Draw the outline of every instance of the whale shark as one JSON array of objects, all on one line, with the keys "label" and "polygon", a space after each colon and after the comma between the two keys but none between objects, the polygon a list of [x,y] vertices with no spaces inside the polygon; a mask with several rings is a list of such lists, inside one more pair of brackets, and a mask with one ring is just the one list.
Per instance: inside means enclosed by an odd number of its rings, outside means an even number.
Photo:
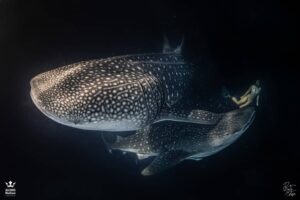
[{"label": "whale shark", "polygon": [[224,113],[222,117],[218,123],[213,125],[204,125],[192,123],[173,123],[169,121],[153,124],[137,131],[137,133],[126,137],[118,136],[117,137],[115,142],[108,142],[108,140],[104,138],[106,144],[110,150],[120,150],[124,152],[128,152],[135,153],[139,159],[144,159],[150,157],[155,157],[153,161],[146,168],[142,170],[141,174],[146,176],[155,174],[167,169],[185,160],[195,160],[197,161],[214,154],[224,149],[238,139],[248,128],[254,120],[256,109],[254,106],[249,106]]},{"label": "whale shark", "polygon": [[206,107],[218,107],[220,119],[216,124],[206,124],[186,123],[167,121],[150,125],[139,130],[134,134],[124,137],[117,135],[102,135],[104,142],[110,153],[114,150],[122,151],[124,155],[128,152],[136,154],[138,159],[142,160],[151,157],[155,157],[151,164],[142,171],[142,175],[152,175],[169,168],[185,160],[201,160],[206,157],[210,156],[224,149],[237,140],[248,128],[252,123],[255,117],[256,110],[259,105],[259,96],[261,88],[258,80],[256,83],[250,86],[248,90],[244,94],[239,97],[232,96],[224,86],[220,97],[215,96]]},{"label": "whale shark", "polygon": [[30,94],[32,100],[38,109],[48,117],[57,122],[64,125],[80,129],[106,131],[111,132],[132,131],[141,129],[153,123],[166,120],[187,122],[203,124],[215,124],[220,120],[221,115],[202,110],[183,110],[174,109],[174,105],[181,99],[190,82],[193,73],[193,65],[185,61],[181,54],[182,42],[176,49],[171,50],[168,42],[166,40],[162,53],[155,53],[127,55],[84,61],[56,68],[46,72],[39,74],[32,78],[30,82],[31,88]]}]

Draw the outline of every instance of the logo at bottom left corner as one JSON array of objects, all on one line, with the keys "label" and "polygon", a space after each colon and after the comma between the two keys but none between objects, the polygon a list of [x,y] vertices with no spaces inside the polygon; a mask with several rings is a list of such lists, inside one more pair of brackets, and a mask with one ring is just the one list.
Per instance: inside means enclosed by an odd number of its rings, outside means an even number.
[{"label": "logo at bottom left corner", "polygon": [[5,196],[8,197],[15,197],[16,195],[16,187],[15,189],[16,182],[14,182],[10,180],[11,181],[5,182],[6,186],[5,191]]}]

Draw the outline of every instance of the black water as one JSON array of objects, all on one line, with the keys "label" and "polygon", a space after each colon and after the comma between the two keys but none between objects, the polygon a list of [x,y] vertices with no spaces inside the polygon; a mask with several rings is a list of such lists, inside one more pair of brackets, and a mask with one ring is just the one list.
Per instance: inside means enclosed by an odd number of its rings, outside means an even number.
[{"label": "black water", "polygon": [[[285,199],[282,187],[284,182],[289,181],[299,186],[299,134],[298,75],[296,67],[300,66],[295,56],[297,44],[296,19],[297,10],[292,3],[268,0],[254,1],[205,1],[178,3],[172,2],[136,1],[138,2],[66,1],[0,0],[0,89],[1,116],[0,153],[0,196],[4,198],[5,181],[11,180],[16,181],[17,196],[10,199],[151,199]],[[253,125],[249,129],[238,141],[223,151],[200,162],[187,161],[163,173],[150,177],[144,177],[139,174],[146,162],[136,164],[133,156],[124,156],[119,153],[108,154],[98,133],[69,128],[53,122],[40,113],[31,101],[29,81],[35,75],[58,66],[84,60],[124,54],[157,52],[161,50],[163,33],[168,35],[174,47],[185,36],[184,56],[199,66],[194,77],[199,77],[193,87],[196,97],[203,89],[202,84],[205,77],[208,86],[206,92],[215,93],[221,85],[225,85],[238,95],[256,80],[260,79],[263,87],[260,107]]]}]

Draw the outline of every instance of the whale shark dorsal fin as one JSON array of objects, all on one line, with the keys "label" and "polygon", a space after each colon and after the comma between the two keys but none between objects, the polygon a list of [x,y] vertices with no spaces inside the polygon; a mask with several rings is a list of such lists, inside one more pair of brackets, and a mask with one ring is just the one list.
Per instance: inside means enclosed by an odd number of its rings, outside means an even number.
[{"label": "whale shark dorsal fin", "polygon": [[164,40],[163,51],[161,52],[166,53],[173,53],[180,54],[182,53],[182,49],[184,44],[184,37],[182,37],[181,43],[173,50],[170,44],[169,40],[165,34],[164,36]]},{"label": "whale shark dorsal fin", "polygon": [[162,52],[164,53],[168,53],[172,52],[172,50],[168,39],[166,35],[164,35],[164,41],[163,48]]},{"label": "whale shark dorsal fin", "polygon": [[173,150],[171,151],[163,152],[156,157],[151,164],[146,167],[141,173],[142,175],[147,176],[155,174],[171,167],[177,164],[183,160],[191,154],[181,150]]},{"label": "whale shark dorsal fin", "polygon": [[184,43],[184,37],[183,35],[180,45],[178,45],[176,49],[175,48],[174,53],[179,54],[183,53],[182,52],[182,50]]}]

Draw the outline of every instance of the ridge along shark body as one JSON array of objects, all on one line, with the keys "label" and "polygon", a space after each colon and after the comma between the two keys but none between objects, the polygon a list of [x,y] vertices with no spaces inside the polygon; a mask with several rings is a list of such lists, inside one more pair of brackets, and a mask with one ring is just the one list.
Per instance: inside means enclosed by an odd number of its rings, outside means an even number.
[{"label": "ridge along shark body", "polygon": [[139,159],[147,158],[153,156],[157,157],[142,171],[142,175],[152,175],[175,165],[186,159],[198,160],[216,153],[228,146],[238,139],[247,129],[251,124],[255,116],[255,107],[250,106],[243,108],[237,109],[223,114],[219,122],[214,125],[201,125],[193,123],[180,123],[164,122],[153,124],[140,130],[136,134],[126,137],[117,136],[117,139],[115,143],[108,143],[106,139],[104,141],[110,149],[116,149],[125,152],[131,152],[136,153]]},{"label": "ridge along shark body", "polygon": [[209,112],[200,110],[184,111],[178,111],[171,108],[183,95],[184,90],[187,88],[192,73],[191,65],[185,62],[180,53],[182,44],[172,52],[167,42],[162,53],[118,56],[104,59],[85,61],[61,67],[38,75],[31,80],[31,97],[35,105],[47,116],[58,123],[77,128],[89,130],[112,131],[131,131],[140,129],[155,122],[166,120],[184,121],[189,122],[205,124],[214,124],[219,120],[219,116]]}]

